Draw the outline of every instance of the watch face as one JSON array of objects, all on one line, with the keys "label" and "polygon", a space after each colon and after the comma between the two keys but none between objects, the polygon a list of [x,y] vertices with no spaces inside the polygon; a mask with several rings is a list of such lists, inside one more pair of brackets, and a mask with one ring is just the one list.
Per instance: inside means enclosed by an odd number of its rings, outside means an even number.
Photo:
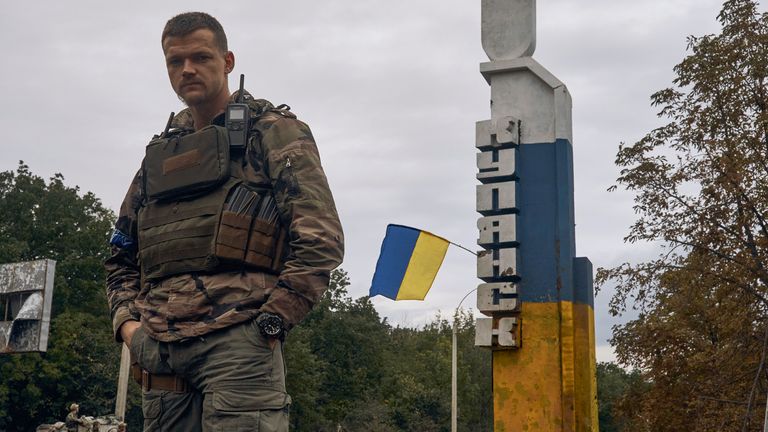
[{"label": "watch face", "polygon": [[275,316],[267,316],[260,320],[259,321],[259,325],[263,333],[267,336],[277,336],[281,334],[282,330],[282,321],[279,317]]}]

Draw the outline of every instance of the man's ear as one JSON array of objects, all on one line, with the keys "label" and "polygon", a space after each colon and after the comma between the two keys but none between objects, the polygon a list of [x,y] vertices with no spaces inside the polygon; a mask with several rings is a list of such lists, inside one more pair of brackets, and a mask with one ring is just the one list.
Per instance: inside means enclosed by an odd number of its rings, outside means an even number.
[{"label": "man's ear", "polygon": [[235,64],[235,57],[233,52],[232,51],[228,51],[225,55],[225,71],[227,74],[232,72],[234,68]]}]

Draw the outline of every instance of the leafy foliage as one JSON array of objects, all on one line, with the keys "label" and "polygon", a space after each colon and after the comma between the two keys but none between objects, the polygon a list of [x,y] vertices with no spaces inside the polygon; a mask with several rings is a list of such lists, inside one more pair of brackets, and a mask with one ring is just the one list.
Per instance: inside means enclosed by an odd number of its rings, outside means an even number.
[{"label": "leafy foliage", "polygon": [[633,397],[635,393],[642,393],[647,387],[647,383],[643,382],[639,371],[628,372],[614,363],[600,362],[597,366],[598,415],[600,431],[605,432],[613,432],[632,431],[628,420],[622,417],[620,407]]},{"label": "leafy foliage", "polygon": [[[452,324],[439,316],[421,329],[393,327],[379,317],[368,297],[353,299],[347,295],[348,278],[342,270],[333,273],[331,286],[321,301],[302,324],[291,331],[286,346],[288,369],[288,391],[294,396],[291,417],[292,431],[349,431],[368,430],[374,432],[405,431],[446,431],[450,429],[450,373]],[[459,356],[459,426],[461,430],[479,431],[492,429],[490,352],[479,350],[473,346],[474,322],[470,314],[462,311],[457,317]]]},{"label": "leafy foliage", "polygon": [[[9,262],[47,258],[57,260],[51,331],[47,353],[0,356],[0,431],[31,431],[38,425],[64,419],[69,403],[78,402],[84,415],[102,415],[113,411],[119,361],[120,347],[114,342],[103,286],[103,261],[108,252],[107,241],[115,216],[93,195],[65,185],[59,174],[47,181],[33,174],[22,162],[16,172],[0,172],[0,261]],[[352,300],[346,292],[350,281],[343,270],[332,274],[331,288],[303,323],[290,333],[285,356],[289,365],[288,387],[293,399],[291,422],[294,431],[349,431],[368,430],[372,432],[407,431],[448,431],[450,422],[450,366],[451,322],[439,317],[422,329],[393,327],[380,318],[367,296]],[[461,430],[491,430],[490,353],[473,348],[474,326],[471,314],[462,312],[457,316],[459,344],[459,419]],[[128,423],[131,430],[138,430],[141,420],[139,386],[130,384]]]},{"label": "leafy foliage", "polygon": [[768,283],[768,95],[766,87],[768,72],[768,15],[758,13],[754,0],[727,0],[717,18],[723,27],[719,34],[688,38],[690,55],[675,67],[674,86],[654,94],[651,99],[668,123],[652,131],[632,146],[621,145],[615,162],[621,169],[618,183],[636,194],[634,208],[638,218],[625,238],[626,242],[655,242],[664,248],[659,258],[638,264],[626,263],[615,268],[598,270],[597,284],[617,283],[617,292],[611,303],[612,314],[620,314],[631,304],[639,311],[639,319],[614,329],[613,342],[620,362],[642,369],[650,389],[633,396],[633,402],[623,408],[635,431],[715,430],[755,430],[762,425],[763,407],[757,408],[767,389],[765,356],[768,328],[766,318]]},{"label": "leafy foliage", "polygon": [[47,353],[0,356],[0,430],[15,431],[33,430],[38,424],[64,419],[69,404],[76,401],[81,403],[81,412],[90,415],[100,415],[113,411],[120,348],[114,343],[103,285],[104,278],[102,262],[106,255],[108,234],[113,222],[113,214],[91,193],[81,194],[79,189],[66,186],[61,175],[57,174],[47,182],[31,173],[28,166],[20,163],[17,172],[0,172],[0,262],[14,262],[46,258],[57,260],[51,328]]}]

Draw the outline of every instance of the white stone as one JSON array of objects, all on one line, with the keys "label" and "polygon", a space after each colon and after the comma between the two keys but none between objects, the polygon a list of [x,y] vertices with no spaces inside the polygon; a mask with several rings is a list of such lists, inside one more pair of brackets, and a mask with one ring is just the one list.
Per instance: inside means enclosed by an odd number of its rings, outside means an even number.
[{"label": "white stone", "polygon": [[517,222],[517,214],[507,214],[505,215],[486,216],[478,219],[477,225],[479,232],[478,245],[485,247],[502,246],[517,242],[516,230]]},{"label": "white stone", "polygon": [[482,45],[490,60],[499,60],[512,59],[524,56],[531,56],[535,50],[536,44],[536,0],[482,0],[481,19],[481,33]]},{"label": "white stone", "polygon": [[[478,286],[477,293],[477,307],[480,312],[488,316],[492,316],[496,313],[503,312],[507,313],[514,312],[518,312],[520,308],[520,303],[517,296],[517,286],[510,282],[485,283]],[[498,301],[494,302],[496,296]]]},{"label": "white stone", "polygon": [[518,276],[518,254],[516,248],[499,248],[495,259],[493,250],[482,251],[478,254],[477,263],[477,277],[486,281],[502,280],[513,278]]},{"label": "white stone", "polygon": [[518,348],[521,345],[518,337],[518,319],[515,317],[505,317],[498,320],[498,329],[493,329],[493,318],[480,318],[476,319],[475,330],[475,345],[482,347],[502,349]]},{"label": "white stone", "polygon": [[[477,154],[477,167],[479,171],[476,176],[478,180],[484,183],[507,180],[512,179],[516,172],[516,159],[517,149],[513,148],[485,151]],[[493,161],[495,153],[497,160]]]},{"label": "white stone", "polygon": [[508,182],[493,183],[477,185],[476,190],[476,195],[477,203],[476,210],[482,214],[487,215],[492,214],[495,212],[512,211],[517,208],[516,197],[517,182],[513,181],[506,181]]},{"label": "white stone", "polygon": [[519,118],[521,122],[520,144],[550,143],[558,139],[565,139],[572,143],[572,123],[571,118],[572,100],[566,86],[552,74],[532,58],[526,57],[517,59],[484,63],[480,65],[481,72],[491,85],[491,117],[493,121],[511,116]]}]

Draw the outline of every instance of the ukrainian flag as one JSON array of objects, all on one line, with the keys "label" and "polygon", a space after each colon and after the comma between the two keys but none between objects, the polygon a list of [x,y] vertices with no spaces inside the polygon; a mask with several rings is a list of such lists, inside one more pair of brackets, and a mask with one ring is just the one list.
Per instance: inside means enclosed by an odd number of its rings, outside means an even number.
[{"label": "ukrainian flag", "polygon": [[425,231],[401,225],[388,224],[370,291],[370,296],[382,295],[393,300],[423,300],[430,288],[442,263],[449,245],[449,241]]}]

